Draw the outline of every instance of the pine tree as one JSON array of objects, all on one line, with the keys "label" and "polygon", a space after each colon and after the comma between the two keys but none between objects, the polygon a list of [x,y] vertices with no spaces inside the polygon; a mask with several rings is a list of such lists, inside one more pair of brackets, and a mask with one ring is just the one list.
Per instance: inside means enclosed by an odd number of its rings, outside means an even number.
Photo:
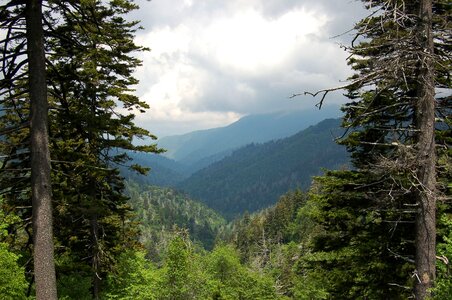
[{"label": "pine tree", "polygon": [[[350,100],[343,108],[345,114],[343,124],[349,130],[342,142],[352,154],[353,163],[359,173],[363,176],[373,180],[366,183],[370,191],[363,190],[361,209],[372,209],[380,213],[388,209],[393,212],[393,216],[406,212],[400,221],[391,217],[383,221],[394,223],[391,231],[399,231],[403,222],[414,222],[412,228],[416,233],[413,244],[413,252],[408,255],[393,253],[394,257],[409,259],[414,256],[415,268],[413,272],[414,284],[414,293],[417,299],[424,299],[429,296],[429,290],[432,286],[435,275],[436,199],[438,195],[437,187],[435,129],[438,125],[435,120],[435,109],[440,104],[435,98],[435,87],[450,88],[450,49],[446,45],[450,44],[450,26],[447,20],[452,8],[444,1],[425,1],[374,0],[362,2],[373,12],[356,25],[357,34],[351,46],[346,48],[351,54],[348,60],[355,72],[346,86]],[[323,90],[322,102],[326,94],[334,89]]]},{"label": "pine tree", "polygon": [[[18,112],[16,103],[22,95],[27,94],[30,109],[29,118],[23,118],[19,115],[22,122],[14,124],[12,128],[6,128],[6,133],[29,126],[29,138],[31,182],[30,184],[31,192],[33,235],[34,276],[36,285],[36,299],[56,299],[57,297],[54,257],[51,186],[50,175],[50,160],[48,134],[48,107],[45,56],[45,49],[42,19],[42,1],[9,1],[4,5],[0,7],[2,18],[1,28],[6,31],[6,37],[2,41],[2,72],[3,78],[0,85],[3,98],[1,105]],[[8,160],[3,160],[2,169],[6,170]],[[22,82],[22,90],[18,89],[18,80]],[[18,159],[16,155],[12,160]]]},{"label": "pine tree", "polygon": [[32,195],[32,206],[34,269],[34,274],[36,286],[36,299],[57,299],[56,277],[55,273],[54,256],[52,200],[51,192],[49,140],[48,135],[48,108],[44,40],[42,22],[42,2],[38,0],[27,1],[25,12],[26,20],[27,54],[29,71],[28,80],[31,111],[30,116],[31,183]]},{"label": "pine tree", "polygon": [[[126,223],[131,211],[126,204],[127,198],[123,196],[124,184],[118,169],[119,165],[127,164],[128,158],[126,150],[152,152],[160,152],[156,145],[136,146],[132,143],[136,138],[155,137],[146,130],[135,126],[133,110],[143,112],[148,106],[132,94],[130,86],[137,83],[131,73],[141,62],[132,56],[132,52],[146,50],[134,44],[133,35],[137,27],[137,22],[128,22],[121,16],[138,7],[131,1],[114,1],[106,3],[95,1],[70,2],[62,1],[47,1],[43,17],[50,110],[50,144],[51,148],[53,189],[55,206],[56,237],[60,245],[58,253],[59,260],[66,261],[69,252],[76,269],[84,270],[82,259],[88,249],[91,253],[89,269],[93,279],[92,290],[94,298],[100,297],[100,279],[114,262],[114,258],[123,247],[134,245],[135,233]],[[27,122],[30,115],[27,89],[23,84],[26,72],[20,56],[25,55],[24,36],[21,27],[23,6],[2,6],[1,14],[9,21],[1,24],[10,31],[2,42],[5,63],[2,70],[5,76],[1,82],[4,113],[0,117],[6,136],[1,150],[5,156],[2,175],[2,189],[7,195],[7,206],[12,209],[19,210],[25,222],[29,215],[28,203],[29,153]],[[129,165],[134,170],[143,173],[147,170],[139,166]]]},{"label": "pine tree", "polygon": [[[67,22],[55,28],[57,33],[52,38],[52,44],[55,54],[50,57],[52,62],[51,75],[55,83],[52,90],[55,100],[55,105],[60,111],[55,114],[60,121],[54,125],[61,126],[68,118],[74,122],[67,127],[73,130],[61,131],[55,127],[55,151],[57,160],[62,161],[63,174],[71,174],[71,178],[80,178],[77,194],[81,190],[84,195],[81,202],[72,206],[71,214],[79,217],[81,231],[88,230],[91,240],[88,246],[92,250],[91,267],[93,274],[93,297],[99,297],[101,286],[100,279],[111,266],[118,246],[130,244],[130,232],[119,239],[117,233],[125,230],[118,221],[126,219],[128,210],[123,192],[124,185],[114,164],[124,164],[128,158],[124,150],[155,152],[161,151],[154,145],[148,146],[136,146],[132,144],[133,139],[147,136],[154,138],[149,132],[134,125],[133,114],[118,113],[117,104],[121,104],[128,110],[136,109],[142,111],[147,108],[146,104],[130,93],[130,85],[138,83],[132,76],[133,69],[141,63],[129,53],[145,50],[133,43],[133,33],[136,29],[136,22],[126,22],[121,15],[137,7],[126,1],[114,2],[105,4],[95,1],[87,1],[74,6],[73,10],[68,10],[64,5],[55,7]],[[66,205],[74,191],[63,193],[61,205]],[[75,173],[70,166],[77,165],[80,161],[84,162]],[[146,170],[132,164],[133,169],[142,172]],[[76,143],[71,145],[65,142],[69,139]],[[66,213],[60,217],[64,223]],[[79,177],[80,172],[87,175]]]},{"label": "pine tree", "polygon": [[302,238],[305,248],[297,268],[299,274],[307,272],[311,281],[319,277],[321,281],[320,285],[332,298],[353,299],[363,297],[369,299],[407,299],[411,294],[412,279],[410,275],[414,269],[413,221],[414,210],[404,206],[412,202],[409,195],[394,194],[398,201],[382,201],[393,186],[385,183],[383,178],[372,173],[355,170],[356,171],[329,171],[323,176],[316,178],[310,192],[307,204],[300,212],[300,223],[305,224],[314,224],[314,227],[309,229],[307,236]]},{"label": "pine tree", "polygon": [[[55,160],[59,161],[60,174],[73,178],[79,178],[78,185],[69,187],[70,191],[64,185],[60,204],[63,208],[69,203],[71,216],[79,216],[79,231],[88,230],[91,240],[88,246],[92,250],[91,259],[91,266],[93,274],[93,294],[96,299],[100,292],[100,279],[111,264],[114,254],[105,250],[114,249],[113,245],[124,242],[116,237],[114,227],[119,232],[120,222],[112,223],[112,217],[124,219],[127,213],[126,198],[122,196],[124,185],[114,164],[124,164],[127,160],[127,155],[123,150],[136,150],[150,152],[158,152],[156,145],[146,146],[134,146],[132,142],[134,138],[148,136],[154,138],[149,132],[134,125],[133,120],[134,114],[118,113],[117,103],[121,103],[127,109],[137,109],[143,111],[147,108],[146,104],[130,93],[130,86],[138,82],[131,76],[135,67],[141,62],[130,55],[131,52],[145,50],[133,43],[133,34],[137,22],[126,22],[121,15],[138,7],[122,1],[103,4],[97,1],[89,1],[78,4],[74,4],[70,10],[64,5],[55,6],[54,13],[58,11],[65,21],[62,26],[55,25],[55,34],[51,36],[51,46],[55,53],[49,57],[52,64],[50,75],[54,84],[52,88],[55,109],[55,123],[53,144],[55,151]],[[63,213],[60,220],[64,223],[67,211]],[[136,166],[131,166],[140,172],[146,171]],[[81,191],[84,196],[80,199],[76,194]],[[72,120],[71,124],[66,125],[66,120]],[[99,234],[108,230],[109,235]],[[72,169],[74,165],[79,166],[77,170]],[[61,126],[68,129],[61,131]],[[75,196],[75,203],[70,199]]]}]

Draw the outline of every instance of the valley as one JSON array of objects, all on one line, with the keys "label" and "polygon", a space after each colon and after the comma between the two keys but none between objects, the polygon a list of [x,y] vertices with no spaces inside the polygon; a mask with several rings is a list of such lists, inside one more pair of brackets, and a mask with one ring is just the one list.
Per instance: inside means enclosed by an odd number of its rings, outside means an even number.
[{"label": "valley", "polygon": [[[344,148],[335,142],[335,138],[343,135],[339,119],[325,119],[316,124],[308,126],[309,122],[302,122],[308,128],[303,128],[295,134],[260,143],[255,142],[233,149],[214,148],[220,152],[206,151],[220,157],[227,151],[229,154],[198,170],[192,169],[182,160],[177,161],[162,155],[129,153],[134,163],[153,166],[149,175],[143,176],[123,170],[123,175],[127,180],[126,190],[140,227],[140,239],[150,257],[156,261],[161,261],[165,258],[162,252],[175,232],[186,230],[192,241],[204,249],[212,249],[217,240],[228,240],[237,230],[237,226],[245,215],[258,215],[276,204],[281,197],[291,191],[307,191],[311,184],[314,176],[320,176],[326,169],[350,168],[349,157]],[[253,137],[246,136],[250,130],[242,130],[241,140],[253,140]],[[206,145],[215,144],[204,137]],[[249,122],[238,121],[235,127]],[[282,124],[272,124],[276,127],[283,128]],[[298,209],[293,208],[292,215]]]},{"label": "valley", "polygon": [[[203,137],[205,148],[209,145],[215,145],[214,149],[206,149],[203,158],[199,152],[197,164],[193,165],[193,158],[175,160],[164,156],[153,154],[130,154],[135,163],[145,166],[151,166],[151,173],[146,177],[130,174],[124,174],[125,177],[140,184],[170,187],[183,193],[217,211],[230,221],[246,212],[251,213],[275,204],[280,196],[290,190],[299,189],[306,189],[310,186],[313,176],[320,175],[324,169],[346,168],[349,164],[349,158],[345,148],[337,145],[334,139],[343,135],[339,119],[327,119],[315,124],[309,124],[317,118],[312,117],[308,120],[300,121],[301,131],[286,138],[284,134],[276,139],[264,142],[254,142],[231,149],[233,143],[224,144],[221,148],[216,142],[217,138],[209,141],[210,131],[229,131],[229,128],[218,128],[203,133],[208,135]],[[279,128],[280,132],[290,132],[293,128],[292,122],[277,122],[278,118],[268,120],[260,116],[244,118],[254,120],[254,126]],[[228,127],[245,127],[236,131],[241,133],[237,138],[243,141],[256,140],[256,137],[249,135],[252,129],[244,129],[252,122],[240,120]],[[300,113],[292,113],[292,118],[301,117]],[[169,148],[168,153],[175,152]],[[202,164],[210,160],[208,165]],[[202,133],[197,132],[198,138]],[[193,133],[185,136],[192,137]]]},{"label": "valley", "polygon": [[92,0],[76,1],[6,0],[0,6],[0,217],[0,298],[7,300],[219,300],[450,299],[452,292],[452,103],[450,0],[388,1],[200,1]]}]

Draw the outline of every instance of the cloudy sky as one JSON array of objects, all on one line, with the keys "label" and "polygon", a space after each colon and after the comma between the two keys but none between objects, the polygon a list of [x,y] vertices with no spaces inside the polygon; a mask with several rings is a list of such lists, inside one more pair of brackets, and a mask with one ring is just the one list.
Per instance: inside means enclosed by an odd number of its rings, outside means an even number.
[{"label": "cloudy sky", "polygon": [[[338,46],[350,39],[351,33],[333,38],[347,31],[365,14],[361,1],[352,0],[137,0],[141,8],[128,17],[140,20],[145,29],[137,33],[136,42],[153,50],[139,55],[144,64],[136,71],[136,76],[140,81],[136,93],[152,107],[146,114],[137,116],[137,123],[160,137],[230,124],[244,115],[294,109],[314,109],[315,100],[308,97],[288,98],[291,94],[306,91],[312,91],[337,85],[351,73],[345,62],[347,54]],[[328,103],[335,104],[344,100],[338,92],[328,97]]]}]

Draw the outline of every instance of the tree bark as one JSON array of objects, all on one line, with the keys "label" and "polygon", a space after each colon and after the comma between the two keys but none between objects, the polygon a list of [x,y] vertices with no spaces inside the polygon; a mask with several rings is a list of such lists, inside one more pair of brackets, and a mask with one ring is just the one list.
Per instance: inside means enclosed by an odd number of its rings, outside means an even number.
[{"label": "tree bark", "polygon": [[36,300],[56,300],[57,296],[54,255],[51,192],[50,169],[50,160],[48,130],[48,108],[46,74],[43,31],[42,22],[42,0],[28,0],[26,4],[26,20],[27,50],[29,65],[29,90],[31,106],[31,122],[30,126],[31,152],[31,172],[32,206],[34,270],[36,289]]},{"label": "tree bark", "polygon": [[99,240],[99,232],[97,215],[95,213],[91,218],[90,223],[91,227],[92,243],[92,269],[93,273],[92,278],[92,291],[93,299],[98,300],[100,296],[100,287],[101,283],[100,272],[100,263]]},{"label": "tree bark", "polygon": [[436,258],[435,254],[436,238],[436,174],[435,125],[435,101],[433,53],[432,20],[432,0],[419,0],[419,19],[420,23],[417,37],[419,46],[419,52],[420,64],[417,78],[416,123],[419,134],[417,138],[417,147],[418,153],[417,157],[418,165],[417,174],[418,186],[415,190],[415,194],[419,207],[419,211],[416,217],[416,241],[415,245],[416,249],[415,262],[416,271],[415,294],[415,299],[425,299],[431,296],[429,289],[433,287],[433,283],[435,278],[435,270]]}]

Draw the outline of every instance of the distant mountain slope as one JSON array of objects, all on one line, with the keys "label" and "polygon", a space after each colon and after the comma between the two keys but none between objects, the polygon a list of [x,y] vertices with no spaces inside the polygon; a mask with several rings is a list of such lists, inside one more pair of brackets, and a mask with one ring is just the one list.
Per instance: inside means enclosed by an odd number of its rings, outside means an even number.
[{"label": "distant mountain slope", "polygon": [[187,229],[190,235],[193,240],[201,243],[207,250],[213,247],[216,235],[219,229],[223,227],[226,223],[223,217],[203,204],[189,199],[186,195],[177,192],[170,188],[159,187],[146,185],[141,185],[133,181],[128,181],[126,185],[128,194],[130,198],[129,202],[133,208],[138,218],[141,236],[141,241],[155,260],[162,259],[159,246],[169,241],[174,225],[181,229]]},{"label": "distant mountain slope", "polygon": [[216,161],[231,153],[232,150],[251,143],[260,143],[282,138],[292,135],[299,131],[317,123],[324,119],[339,116],[340,112],[337,106],[327,106],[320,110],[310,110],[274,113],[269,114],[245,116],[236,122],[228,126],[206,130],[192,132],[184,135],[165,137],[158,141],[159,146],[168,150],[165,155],[168,157],[192,167],[196,170],[204,167],[214,161]]},{"label": "distant mountain slope", "polygon": [[183,165],[175,161],[162,156],[162,155],[146,153],[130,152],[127,154],[133,159],[133,163],[145,167],[151,168],[149,174],[145,176],[136,173],[124,168],[121,168],[121,173],[126,179],[130,179],[141,184],[161,186],[173,186],[175,185],[189,176],[191,172]]},{"label": "distant mountain slope", "polygon": [[321,174],[321,168],[337,168],[344,164],[348,164],[349,158],[345,148],[336,144],[333,140],[333,135],[338,136],[342,131],[339,127],[340,119],[327,119],[316,125],[308,128],[291,137],[262,144],[252,144],[241,148],[222,160],[217,162],[206,168],[198,171],[177,186],[191,195],[193,199],[198,199],[219,212],[230,218],[247,211],[252,212],[269,206],[275,203],[279,197],[290,189],[299,188],[306,188],[310,185],[312,176]]}]

